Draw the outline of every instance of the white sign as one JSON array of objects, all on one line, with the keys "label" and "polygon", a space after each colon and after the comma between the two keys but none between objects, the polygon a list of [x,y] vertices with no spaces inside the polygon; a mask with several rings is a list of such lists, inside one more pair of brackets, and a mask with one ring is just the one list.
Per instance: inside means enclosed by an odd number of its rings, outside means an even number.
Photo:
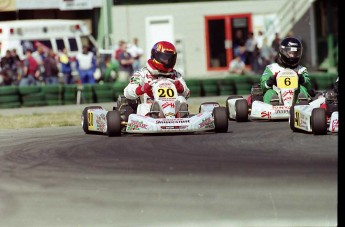
[{"label": "white sign", "polygon": [[60,0],[60,4],[59,9],[62,10],[79,10],[92,9],[92,7],[91,0]]}]

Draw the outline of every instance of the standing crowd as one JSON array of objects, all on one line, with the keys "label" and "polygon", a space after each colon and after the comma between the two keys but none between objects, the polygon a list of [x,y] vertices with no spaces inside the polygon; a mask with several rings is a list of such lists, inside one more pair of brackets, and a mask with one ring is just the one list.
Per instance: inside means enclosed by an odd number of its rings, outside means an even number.
[{"label": "standing crowd", "polygon": [[253,32],[249,32],[247,39],[245,39],[242,30],[237,30],[234,37],[233,42],[233,60],[229,64],[229,72],[234,74],[238,74],[240,75],[244,74],[261,75],[265,68],[265,66],[275,62],[277,55],[279,52],[279,47],[281,40],[279,33],[275,33],[275,37],[273,41],[269,44],[267,37],[265,37],[263,32],[259,31],[257,36],[255,38]]}]

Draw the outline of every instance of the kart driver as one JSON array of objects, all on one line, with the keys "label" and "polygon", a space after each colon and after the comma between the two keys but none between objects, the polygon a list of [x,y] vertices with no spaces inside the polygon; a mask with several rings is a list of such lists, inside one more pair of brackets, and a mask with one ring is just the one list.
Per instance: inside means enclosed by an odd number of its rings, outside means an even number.
[{"label": "kart driver", "polygon": [[153,98],[152,88],[149,83],[154,79],[157,79],[161,77],[166,77],[175,80],[174,84],[178,93],[178,97],[177,98],[181,105],[176,107],[181,109],[179,110],[187,111],[188,109],[186,102],[190,95],[190,91],[180,73],[175,70],[174,67],[176,62],[177,54],[175,47],[172,43],[165,41],[159,41],[152,47],[151,52],[151,58],[147,60],[146,66],[135,72],[130,79],[129,84],[125,87],[124,91],[124,95],[127,99],[132,100],[136,100],[139,96],[140,100],[140,103],[144,104],[144,95],[148,96],[146,104],[138,106],[138,113],[145,115],[151,110],[159,111],[159,106],[152,106],[152,102]]},{"label": "kart driver", "polygon": [[299,78],[299,89],[297,92],[299,98],[309,99],[310,97],[308,91],[312,92],[313,91],[309,76],[307,69],[299,64],[302,55],[303,49],[302,43],[299,39],[292,37],[287,37],[281,41],[279,48],[279,52],[275,63],[267,65],[261,77],[260,82],[260,86],[264,93],[263,101],[269,104],[272,97],[278,94],[272,89],[273,85],[277,85],[276,78],[278,73],[286,68],[290,68],[296,72]]}]

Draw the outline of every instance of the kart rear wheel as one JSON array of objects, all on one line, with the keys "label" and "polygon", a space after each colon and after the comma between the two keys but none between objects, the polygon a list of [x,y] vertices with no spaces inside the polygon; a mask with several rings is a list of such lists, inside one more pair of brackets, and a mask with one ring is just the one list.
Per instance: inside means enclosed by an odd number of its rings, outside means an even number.
[{"label": "kart rear wheel", "polygon": [[215,132],[218,133],[224,133],[228,131],[228,119],[227,112],[225,107],[216,107],[213,109],[213,113],[215,128]]},{"label": "kart rear wheel", "polygon": [[103,107],[99,106],[87,106],[89,107],[85,107],[82,113],[83,121],[83,130],[86,134],[90,134],[92,132],[88,130],[88,110],[93,109],[99,109]]},{"label": "kart rear wheel", "polygon": [[297,131],[295,127],[294,128],[295,116],[294,111],[294,107],[293,105],[290,109],[290,113],[289,124],[292,131],[295,132]]},{"label": "kart rear wheel", "polygon": [[229,112],[229,109],[228,100],[238,98],[243,98],[243,96],[237,95],[230,95],[226,100],[226,105],[227,115],[230,120]]},{"label": "kart rear wheel", "polygon": [[121,136],[121,116],[119,111],[115,110],[111,111],[108,111],[106,115],[107,123],[107,133],[109,137],[116,136]]},{"label": "kart rear wheel", "polygon": [[248,109],[248,105],[247,100],[243,99],[240,99],[235,102],[236,117],[236,121],[239,122],[243,122],[248,121],[248,116],[249,112]]},{"label": "kart rear wheel", "polygon": [[316,108],[312,110],[311,119],[311,126],[312,130],[315,135],[323,135],[327,134],[327,125],[326,110],[322,108]]}]

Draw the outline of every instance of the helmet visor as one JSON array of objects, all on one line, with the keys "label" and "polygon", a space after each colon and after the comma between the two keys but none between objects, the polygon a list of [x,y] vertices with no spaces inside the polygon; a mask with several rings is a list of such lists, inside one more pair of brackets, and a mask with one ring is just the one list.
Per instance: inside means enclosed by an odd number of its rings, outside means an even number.
[{"label": "helmet visor", "polygon": [[167,53],[157,52],[154,54],[154,58],[159,62],[166,68],[173,68],[176,62],[176,59],[177,55],[173,53]]},{"label": "helmet visor", "polygon": [[281,51],[289,60],[290,58],[293,59],[300,58],[302,54],[302,52],[301,48],[293,47],[282,47]]}]

